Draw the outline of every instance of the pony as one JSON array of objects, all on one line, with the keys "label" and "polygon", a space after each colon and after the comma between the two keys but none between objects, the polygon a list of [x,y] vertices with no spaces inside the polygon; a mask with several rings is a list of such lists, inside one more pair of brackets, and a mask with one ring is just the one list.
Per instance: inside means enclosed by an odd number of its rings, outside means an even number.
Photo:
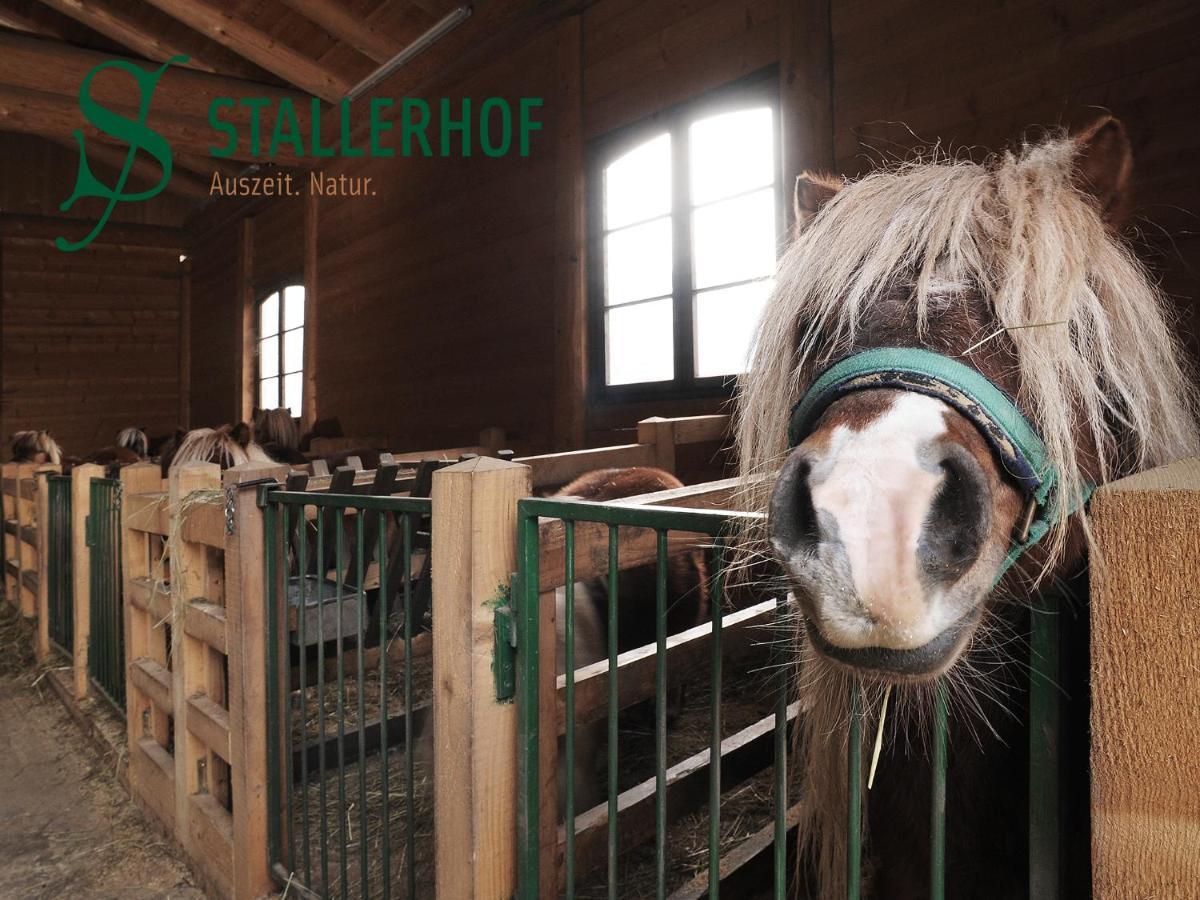
[{"label": "pony", "polygon": [[139,427],[129,427],[120,431],[115,445],[95,450],[83,458],[81,462],[120,467],[146,459],[149,453],[149,441],[144,429]]},{"label": "pony", "polygon": [[11,438],[11,453],[13,462],[60,465],[63,461],[63,452],[48,430],[22,430],[14,433]]},{"label": "pony", "polygon": [[274,461],[294,465],[305,465],[309,460],[299,449],[300,437],[296,422],[288,408],[278,408],[270,410],[255,410],[253,414],[254,435],[265,453]]},{"label": "pony", "polygon": [[[888,690],[892,694],[876,783],[864,803],[864,895],[881,899],[928,895],[928,832],[928,809],[930,710],[937,691],[944,691],[950,713],[946,895],[957,898],[1026,896],[1023,698],[1028,688],[1027,664],[1012,651],[1027,627],[1033,592],[1059,583],[1083,566],[1091,534],[1083,503],[1091,486],[1198,452],[1197,394],[1172,328],[1169,302],[1121,238],[1120,228],[1130,204],[1131,150],[1123,124],[1107,115],[1074,137],[1057,131],[977,162],[947,158],[919,159],[878,170],[852,183],[806,172],[796,185],[796,229],[779,263],[775,288],[760,320],[749,370],[736,395],[736,442],[745,509],[767,513],[740,536],[745,561],[774,557],[800,611],[786,634],[795,647],[796,687],[804,713],[796,742],[800,801],[799,858],[813,897],[846,896],[846,745],[852,689],[859,693],[865,742],[874,736]],[[998,581],[1011,546],[1027,534],[1028,502],[981,427],[943,399],[913,390],[870,386],[838,396],[803,433],[788,435],[792,408],[828,368],[866,350],[916,347],[965,364],[1005,394],[1041,438],[1063,501],[1047,513],[1045,537]]]},{"label": "pony", "polygon": [[118,433],[117,446],[134,452],[139,459],[145,459],[149,454],[149,439],[143,426],[125,428]]},{"label": "pony", "polygon": [[[618,577],[617,650],[623,652],[656,642],[657,620],[655,605],[656,569],[654,563],[623,570]],[[705,622],[709,616],[708,575],[703,553],[697,550],[674,555],[668,559],[667,584],[667,633],[674,634]],[[554,497],[604,502],[683,487],[678,478],[663,470],[647,467],[592,470],[561,488]],[[608,657],[609,648],[607,631],[609,586],[607,576],[575,583],[573,591],[575,610],[574,663],[578,669]],[[603,799],[600,776],[606,732],[606,724],[602,720],[579,728],[575,739],[577,811],[587,810]],[[565,651],[566,591],[561,587],[556,590],[556,674],[565,674]],[[672,687],[668,706],[681,707],[682,684]],[[559,770],[560,809],[565,805],[565,770]]]},{"label": "pony", "polygon": [[243,422],[221,426],[217,428],[199,428],[182,435],[170,446],[164,448],[160,461],[163,477],[167,477],[170,469],[187,462],[199,461],[217,463],[223,469],[253,461],[260,462],[269,462],[273,461],[254,440],[251,428]]}]

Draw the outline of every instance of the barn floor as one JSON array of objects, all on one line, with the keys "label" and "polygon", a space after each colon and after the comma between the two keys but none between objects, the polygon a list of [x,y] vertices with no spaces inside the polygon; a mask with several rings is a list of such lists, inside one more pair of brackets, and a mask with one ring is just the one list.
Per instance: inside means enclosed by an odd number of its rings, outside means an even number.
[{"label": "barn floor", "polygon": [[91,900],[201,900],[205,895],[192,885],[189,873],[156,831],[146,823],[114,776],[111,761],[100,759],[47,687],[34,685],[37,675],[30,667],[18,670],[13,660],[18,642],[7,638],[18,627],[6,603],[0,621],[0,650],[7,662],[0,674],[0,898],[87,898]]}]

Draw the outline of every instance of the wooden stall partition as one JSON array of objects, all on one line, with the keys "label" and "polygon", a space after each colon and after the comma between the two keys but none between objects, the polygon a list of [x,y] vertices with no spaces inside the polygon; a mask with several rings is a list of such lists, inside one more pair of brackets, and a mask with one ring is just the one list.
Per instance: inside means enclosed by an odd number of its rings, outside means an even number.
[{"label": "wooden stall partition", "polygon": [[433,574],[433,616],[438,625],[433,634],[436,890],[438,897],[507,898],[516,889],[516,710],[514,704],[498,701],[492,668],[495,636],[494,609],[506,602],[509,580],[516,567],[516,501],[532,492],[528,467],[481,456],[440,470],[433,475],[432,508],[432,541],[437,564]]},{"label": "wooden stall partition", "polygon": [[1118,898],[1192,898],[1200,881],[1200,790],[1196,789],[1200,762],[1200,571],[1200,459],[1189,459],[1118,481],[1099,490],[1091,506],[1097,553],[1091,573],[1092,793],[1092,865],[1095,896]]},{"label": "wooden stall partition", "polygon": [[19,584],[19,527],[17,509],[18,485],[17,472],[19,463],[5,463],[0,470],[0,496],[3,506],[2,511],[3,515],[1,535],[4,595],[8,602],[18,606],[20,601]]},{"label": "wooden stall partition", "polygon": [[231,782],[235,802],[233,808],[233,897],[257,898],[273,891],[268,850],[268,790],[269,772],[267,742],[267,655],[268,625],[265,582],[263,510],[258,506],[255,490],[246,486],[270,478],[282,483],[288,473],[288,466],[251,463],[225,471],[222,479],[228,503],[232,501],[232,534],[226,534],[224,561],[225,577],[225,610],[194,604],[187,609],[185,628],[195,619],[216,625],[224,618],[229,676],[228,702]]},{"label": "wooden stall partition", "polygon": [[[124,594],[125,654],[127,663],[126,700],[129,787],[136,803],[174,836],[178,836],[175,796],[177,733],[171,670],[172,615],[165,548],[170,529],[167,494],[163,490],[160,466],[152,463],[140,463],[121,469],[122,586]],[[79,510],[86,510],[91,477],[103,475],[100,466],[84,466],[77,470],[73,487]],[[76,546],[76,609],[78,617],[81,596],[87,610],[87,590],[78,590],[80,577],[87,584],[88,559],[80,560],[78,532]],[[87,690],[86,653],[82,674],[77,667],[77,690]]]},{"label": "wooden stall partition", "polygon": [[35,474],[45,464],[33,463],[20,463],[16,469],[16,502],[17,530],[15,546],[18,571],[17,575],[19,606],[22,616],[28,619],[37,615],[38,581],[38,557],[36,480]]},{"label": "wooden stall partition", "polygon": [[[87,697],[90,692],[89,669],[90,604],[90,548],[87,538],[87,524],[90,511],[90,485],[92,477],[103,477],[104,468],[95,464],[82,464],[74,467],[71,473],[71,547],[72,557],[73,649],[72,660],[74,693],[79,700]],[[128,649],[128,612],[126,612],[125,629]]]},{"label": "wooden stall partition", "polygon": [[674,473],[676,468],[676,448],[683,445],[723,440],[729,432],[729,415],[704,415],[674,418],[651,417],[638,423],[636,443],[523,457],[515,460],[531,467],[533,488],[548,488],[565,484],[582,474],[597,469],[615,467],[652,466]]},{"label": "wooden stall partition", "polygon": [[49,598],[50,576],[48,569],[51,555],[49,551],[51,537],[50,528],[49,489],[46,479],[48,475],[61,473],[61,465],[45,465],[38,467],[34,477],[35,510],[36,530],[35,536],[36,544],[37,584],[35,600],[35,614],[37,618],[37,627],[35,637],[35,652],[39,662],[48,659],[51,653]]}]

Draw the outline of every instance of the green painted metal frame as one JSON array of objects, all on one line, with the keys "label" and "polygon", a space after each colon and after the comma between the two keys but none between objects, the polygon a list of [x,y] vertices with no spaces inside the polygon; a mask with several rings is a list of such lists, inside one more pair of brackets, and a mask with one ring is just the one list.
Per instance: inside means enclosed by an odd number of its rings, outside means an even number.
[{"label": "green painted metal frame", "polygon": [[69,657],[73,655],[74,617],[73,588],[73,566],[72,479],[68,476],[52,474],[45,476],[48,494],[47,549],[47,610],[50,641],[60,652]]},{"label": "green painted metal frame", "polygon": [[125,668],[123,600],[121,556],[121,518],[122,488],[120,480],[105,478],[92,478],[89,487],[90,508],[87,523],[87,543],[90,549],[89,588],[89,637],[88,668],[92,682],[111,703],[121,718],[125,715]]},{"label": "green painted metal frame", "polygon": [[[264,575],[267,588],[267,618],[268,748],[270,776],[268,787],[270,855],[281,882],[294,879],[309,895],[316,889],[324,897],[368,897],[372,859],[367,840],[358,840],[359,891],[348,894],[350,855],[345,824],[357,806],[359,835],[368,833],[369,810],[364,678],[366,671],[363,641],[347,652],[342,631],[346,568],[345,513],[355,510],[353,530],[357,562],[352,589],[357,600],[357,633],[366,635],[365,527],[368,514],[377,516],[377,545],[373,548],[379,561],[379,597],[389,597],[387,574],[387,517],[396,515],[402,547],[405,737],[405,798],[404,897],[417,897],[413,756],[412,569],[414,519],[431,514],[431,500],[420,498],[290,491],[260,485],[258,502],[264,511]],[[326,540],[334,540],[336,633],[326,636],[323,615],[317,615],[316,670],[317,718],[316,773],[309,771],[310,740],[305,733],[296,747],[291,726],[297,691],[281,683],[280,673],[290,672],[288,631],[281,621],[286,612],[286,588],[291,570],[287,539],[292,521],[304,523],[304,507],[333,511],[333,534],[327,537],[325,515],[315,516],[315,560],[325,561]],[[379,814],[384,822],[390,821],[391,791],[388,760],[388,653],[380,651]],[[346,746],[346,660],[352,657],[357,691],[357,797],[348,805]],[[326,643],[337,641],[336,759],[327,759],[325,692]],[[390,898],[393,886],[392,853],[388,828],[381,832],[379,859],[382,870],[379,897]],[[337,779],[336,805],[339,871],[331,883],[329,842],[333,831],[327,783],[331,776]],[[384,648],[393,636],[389,631],[390,610],[384,609],[378,618],[380,648]],[[309,570],[308,540],[297,541],[296,568],[301,575]],[[306,652],[298,653],[298,684],[308,686]],[[297,616],[298,646],[306,647],[306,615]],[[313,775],[318,779],[317,810],[311,810],[308,786]],[[301,609],[308,598],[307,578],[299,581]],[[299,858],[296,837],[290,833],[299,812]],[[292,769],[294,757],[301,763],[298,784]],[[300,708],[303,712],[307,687],[300,688]],[[314,849],[311,826],[319,821]],[[323,572],[317,581],[324,595]]]},{"label": "green painted metal frame", "polygon": [[[700,533],[714,537],[717,561],[714,570],[715,596],[722,596],[724,536],[736,519],[760,518],[752,514],[710,510],[606,504],[577,500],[527,498],[518,502],[518,571],[514,593],[517,639],[518,766],[518,898],[532,900],[540,896],[539,751],[540,736],[539,707],[539,651],[540,519],[556,519],[564,522],[565,558],[564,662],[566,671],[564,757],[566,766],[565,819],[570,824],[575,817],[574,778],[575,711],[574,680],[574,526],[580,522],[608,525],[609,641],[608,718],[608,831],[607,878],[609,898],[618,898],[618,733],[617,619],[620,527],[650,528],[656,532],[655,591],[656,626],[655,707],[655,829],[656,897],[666,897],[667,767],[667,643],[666,620],[668,537],[670,531]],[[787,882],[786,811],[787,694],[780,690],[775,720],[774,897],[784,897]],[[709,897],[720,896],[720,763],[709,765]],[[720,698],[721,677],[721,603],[712,603],[712,669],[713,698],[709,760],[720,760],[721,739]],[[575,892],[574,827],[565,828],[565,896],[572,899]]]}]

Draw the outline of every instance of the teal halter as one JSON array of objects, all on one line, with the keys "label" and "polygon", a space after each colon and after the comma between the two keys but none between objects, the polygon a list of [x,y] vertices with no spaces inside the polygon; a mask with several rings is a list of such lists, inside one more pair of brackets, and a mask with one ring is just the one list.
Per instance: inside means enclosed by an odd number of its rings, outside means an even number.
[{"label": "teal halter", "polygon": [[[1041,437],[1008,396],[977,371],[949,357],[919,348],[877,348],[849,356],[823,371],[792,410],[789,425],[789,447],[798,446],[828,406],[844,395],[861,390],[887,388],[924,394],[942,400],[972,422],[982,433],[1006,471],[1023,487],[1031,513],[1028,524],[1015,539],[997,577],[996,581],[1028,550],[1047,534],[1058,513],[1058,472],[1051,463]],[[1088,483],[1081,498],[1067,498],[1069,512],[1073,513],[1088,500],[1094,486]]]}]

